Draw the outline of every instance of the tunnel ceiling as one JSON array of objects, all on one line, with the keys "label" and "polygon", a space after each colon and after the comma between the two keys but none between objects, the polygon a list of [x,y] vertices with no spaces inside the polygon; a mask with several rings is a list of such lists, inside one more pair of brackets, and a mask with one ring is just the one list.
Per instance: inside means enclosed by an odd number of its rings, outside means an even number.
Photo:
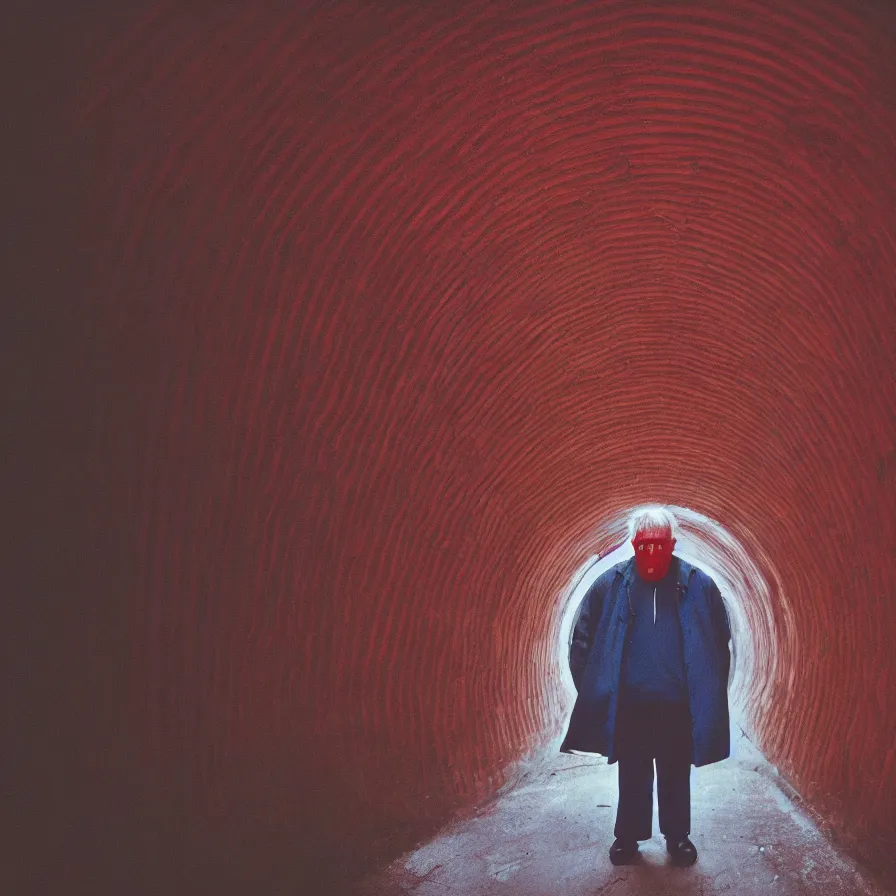
[{"label": "tunnel ceiling", "polygon": [[[197,9],[166,3],[79,21],[64,54],[68,67],[46,116],[58,137],[39,140],[48,240],[33,258],[57,325],[39,386],[70,423],[66,440],[40,430],[60,458],[40,499],[78,583],[58,634],[71,661],[52,688],[77,748],[71,761],[90,781],[120,780],[142,809],[127,822],[227,855],[235,875],[248,842],[288,866],[296,842],[353,870],[387,858],[496,794],[519,758],[536,756],[563,725],[564,700],[555,655],[560,595],[581,562],[613,541],[605,521],[644,501],[674,502],[721,522],[767,574],[781,642],[768,704],[750,710],[761,747],[832,827],[873,862],[886,863],[895,830],[893,543],[896,279],[896,31],[877,5],[802,3],[319,4],[283,12],[261,3]],[[72,277],[56,288],[51,259],[64,250]],[[63,41],[35,42],[47,69]],[[70,204],[54,218],[50,185]]]}]

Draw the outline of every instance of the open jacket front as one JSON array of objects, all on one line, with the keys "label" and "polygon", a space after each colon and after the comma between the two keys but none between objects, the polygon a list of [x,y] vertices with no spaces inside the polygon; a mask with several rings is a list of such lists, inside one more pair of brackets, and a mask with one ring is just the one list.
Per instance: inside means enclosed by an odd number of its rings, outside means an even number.
[{"label": "open jacket front", "polygon": [[[581,751],[605,754],[611,764],[617,761],[614,738],[624,653],[632,620],[630,592],[637,568],[633,557],[607,570],[597,579],[584,598],[574,627],[570,655],[570,666],[578,694],[561,752]],[[692,721],[693,765],[702,767],[730,756],[729,714],[727,688],[730,664],[730,629],[725,606],[715,582],[701,570],[673,555],[667,575],[678,580],[678,609],[682,632],[687,683]]]}]

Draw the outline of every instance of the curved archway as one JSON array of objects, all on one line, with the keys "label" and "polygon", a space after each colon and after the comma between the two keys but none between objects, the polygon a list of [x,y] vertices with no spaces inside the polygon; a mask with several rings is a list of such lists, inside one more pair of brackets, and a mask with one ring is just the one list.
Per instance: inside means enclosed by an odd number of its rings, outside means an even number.
[{"label": "curved archway", "polygon": [[[738,540],[719,523],[696,511],[675,505],[667,505],[680,524],[675,554],[706,571],[718,585],[728,610],[732,634],[732,662],[729,683],[732,706],[732,725],[736,724],[755,741],[757,731],[761,731],[771,683],[778,677],[779,617],[786,628],[790,613],[786,598],[780,588],[780,579],[772,566],[763,572]],[[571,629],[578,606],[591,584],[607,569],[633,556],[633,549],[626,539],[618,543],[628,518],[640,508],[634,507],[620,513],[599,528],[598,541],[615,546],[600,555],[592,555],[576,573],[560,600],[557,661],[568,700],[574,699],[574,690],[567,660]],[[776,615],[771,605],[774,600],[785,609]],[[771,587],[765,575],[771,575],[778,587]],[[559,745],[562,737],[551,741],[551,749]]]},{"label": "curved archway", "polygon": [[894,391],[892,337],[896,308],[896,31],[890,2],[707,0],[417,4],[192,4],[149,0],[142,4],[88,4],[109,16],[16,3],[11,22],[14,259],[8,344],[13,507],[18,525],[7,587],[20,603],[8,635],[14,659],[15,802],[26,830],[68,859],[34,872],[90,881],[112,852],[128,874],[171,856],[170,873],[314,873],[321,863],[347,873],[384,860],[499,792],[520,756],[546,749],[567,700],[557,659],[558,595],[618,518],[645,495],[696,507],[730,533],[715,562],[740,545],[768,584],[769,598],[755,599],[730,563],[753,650],[753,723],[766,754],[857,853],[892,868],[896,785],[893,625]]}]

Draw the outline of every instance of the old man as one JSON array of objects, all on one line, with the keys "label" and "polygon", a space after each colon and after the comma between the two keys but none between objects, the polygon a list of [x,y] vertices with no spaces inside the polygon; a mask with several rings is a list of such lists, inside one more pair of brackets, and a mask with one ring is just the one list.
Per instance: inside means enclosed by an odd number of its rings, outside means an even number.
[{"label": "old man", "polygon": [[635,556],[612,567],[595,581],[583,600],[573,631],[569,663],[578,694],[561,752],[583,751],[607,755],[609,764],[618,763],[618,805],[610,861],[617,865],[630,863],[638,851],[638,841],[651,839],[655,762],[660,832],[665,836],[668,854],[676,865],[689,865],[697,860],[697,851],[690,839],[690,769],[723,760],[730,755],[729,716],[727,689],[730,663],[728,615],[718,587],[707,574],[673,554],[677,524],[672,512],[661,507],[641,511],[631,519],[628,530]]}]

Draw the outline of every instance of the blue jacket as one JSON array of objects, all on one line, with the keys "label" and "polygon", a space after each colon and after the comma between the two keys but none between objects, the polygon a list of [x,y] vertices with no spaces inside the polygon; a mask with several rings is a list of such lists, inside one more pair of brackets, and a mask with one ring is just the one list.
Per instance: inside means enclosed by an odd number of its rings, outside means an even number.
[{"label": "blue jacket", "polygon": [[[632,617],[629,595],[637,571],[633,557],[614,566],[598,577],[585,596],[574,628],[570,654],[570,668],[578,692],[566,736],[560,748],[561,752],[573,750],[605,754],[611,764],[618,760],[613,742],[624,650]],[[725,606],[715,582],[701,570],[673,555],[667,575],[677,579],[679,592],[678,608],[682,632],[686,673],[692,723],[693,765],[702,766],[727,758],[730,754],[729,714],[727,690],[730,665],[730,629]]]}]

